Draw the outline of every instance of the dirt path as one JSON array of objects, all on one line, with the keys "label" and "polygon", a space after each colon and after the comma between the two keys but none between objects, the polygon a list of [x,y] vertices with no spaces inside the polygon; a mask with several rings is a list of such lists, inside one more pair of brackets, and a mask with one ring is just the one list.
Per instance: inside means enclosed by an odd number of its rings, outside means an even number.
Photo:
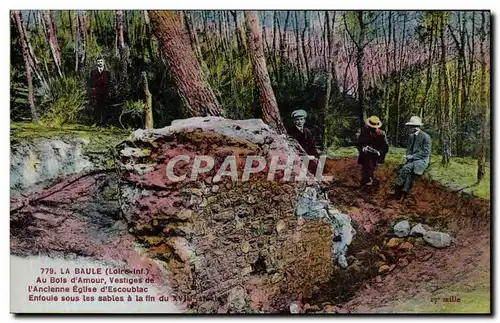
[{"label": "dirt path", "polygon": [[[394,178],[394,167],[384,164],[377,172],[377,176],[381,181],[381,187],[367,192],[359,189],[360,168],[353,159],[329,160],[326,169],[327,173],[335,177],[328,194],[334,204],[346,211],[359,224],[357,242],[352,248],[351,252],[355,259],[362,261],[364,266],[371,267],[367,279],[357,283],[358,289],[354,297],[347,301],[337,303],[328,311],[349,312],[433,312],[437,311],[468,312],[489,312],[490,236],[490,211],[489,202],[453,193],[442,188],[438,183],[421,180],[416,183],[412,191],[413,197],[402,202],[395,201],[388,199],[391,178]],[[392,236],[391,223],[402,218],[426,224],[435,229],[450,233],[453,238],[453,245],[444,249],[436,249],[415,238],[403,239],[412,244],[410,251],[390,248],[385,245]],[[382,263],[391,266],[392,271],[386,274],[379,274],[377,269]]]}]

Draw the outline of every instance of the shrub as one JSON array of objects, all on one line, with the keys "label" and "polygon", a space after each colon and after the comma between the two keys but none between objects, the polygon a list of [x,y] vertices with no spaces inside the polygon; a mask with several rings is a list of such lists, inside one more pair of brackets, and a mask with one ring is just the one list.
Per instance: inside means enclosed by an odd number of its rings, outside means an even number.
[{"label": "shrub", "polygon": [[80,114],[84,106],[84,92],[78,79],[74,77],[66,77],[55,80],[52,84],[48,100],[48,108],[42,115],[40,120],[43,124],[53,126],[59,126],[70,123],[76,123]]}]

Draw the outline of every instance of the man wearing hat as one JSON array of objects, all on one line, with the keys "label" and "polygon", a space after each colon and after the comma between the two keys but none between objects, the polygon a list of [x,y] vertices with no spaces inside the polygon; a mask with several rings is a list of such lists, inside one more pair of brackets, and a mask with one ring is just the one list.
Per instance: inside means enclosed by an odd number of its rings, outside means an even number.
[{"label": "man wearing hat", "polygon": [[361,164],[362,168],[362,179],[361,186],[368,186],[378,184],[378,180],[375,179],[374,174],[378,163],[383,163],[389,148],[389,146],[385,132],[380,129],[382,123],[377,116],[372,116],[365,120],[365,124],[361,130],[356,147],[359,151],[358,164]]},{"label": "man wearing hat", "polygon": [[319,153],[316,148],[313,135],[312,135],[311,131],[304,126],[307,115],[307,111],[300,109],[292,112],[291,116],[293,120],[294,125],[289,130],[289,135],[298,141],[298,142],[308,155],[312,156],[319,157]]},{"label": "man wearing hat", "polygon": [[429,165],[431,149],[431,137],[419,128],[423,125],[421,118],[417,116],[412,116],[409,121],[405,125],[409,130],[410,135],[408,139],[407,150],[403,160],[404,165],[399,169],[396,180],[395,196],[399,198],[403,195],[408,195],[415,175],[422,175],[425,170]]}]

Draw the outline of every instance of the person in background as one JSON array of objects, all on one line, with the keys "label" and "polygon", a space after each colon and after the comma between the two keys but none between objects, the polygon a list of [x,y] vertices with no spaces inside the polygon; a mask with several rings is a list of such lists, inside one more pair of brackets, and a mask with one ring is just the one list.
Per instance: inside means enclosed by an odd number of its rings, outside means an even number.
[{"label": "person in background", "polygon": [[296,139],[301,146],[308,155],[313,156],[317,158],[319,157],[319,153],[316,147],[314,139],[312,133],[309,129],[305,127],[305,123],[307,116],[307,111],[300,109],[292,112],[291,116],[293,120],[294,125],[288,130],[289,135]]},{"label": "person in background", "polygon": [[385,132],[380,129],[382,123],[377,116],[372,116],[365,120],[365,124],[361,129],[357,144],[356,146],[359,152],[358,162],[362,167],[362,175],[361,186],[379,185],[379,181],[374,176],[377,165],[384,162],[387,153],[389,149],[389,146]]},{"label": "person in background", "polygon": [[96,67],[91,73],[90,85],[91,91],[91,102],[94,109],[94,120],[97,124],[101,125],[106,123],[108,118],[107,107],[106,107],[110,83],[111,76],[109,71],[105,69],[105,63],[104,59],[101,55],[96,62]]},{"label": "person in background", "polygon": [[431,146],[432,142],[430,137],[428,134],[421,130],[422,122],[421,118],[417,116],[412,116],[409,121],[405,124],[410,134],[407,144],[407,150],[405,155],[403,158],[403,164],[398,171],[396,179],[394,197],[399,199],[404,198],[408,195],[411,187],[416,176],[422,175],[425,170],[428,166],[430,161]]},{"label": "person in background", "polygon": [[309,172],[315,176],[318,164],[319,152],[316,147],[314,138],[311,131],[305,127],[305,123],[307,116],[307,111],[300,109],[292,112],[291,117],[293,120],[293,126],[288,130],[288,134],[298,142],[307,155],[312,156],[316,159],[309,161],[308,168]]}]

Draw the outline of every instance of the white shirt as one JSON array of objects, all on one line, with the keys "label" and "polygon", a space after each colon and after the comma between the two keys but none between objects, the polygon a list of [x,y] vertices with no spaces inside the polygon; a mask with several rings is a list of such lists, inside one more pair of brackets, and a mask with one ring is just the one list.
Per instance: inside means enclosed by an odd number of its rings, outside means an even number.
[{"label": "white shirt", "polygon": [[98,72],[101,73],[102,73],[103,69],[103,67],[98,67]]},{"label": "white shirt", "polygon": [[[420,128],[417,128],[417,131],[412,135],[415,137],[419,134],[420,130]],[[405,155],[405,158],[409,156],[411,155]]]}]

